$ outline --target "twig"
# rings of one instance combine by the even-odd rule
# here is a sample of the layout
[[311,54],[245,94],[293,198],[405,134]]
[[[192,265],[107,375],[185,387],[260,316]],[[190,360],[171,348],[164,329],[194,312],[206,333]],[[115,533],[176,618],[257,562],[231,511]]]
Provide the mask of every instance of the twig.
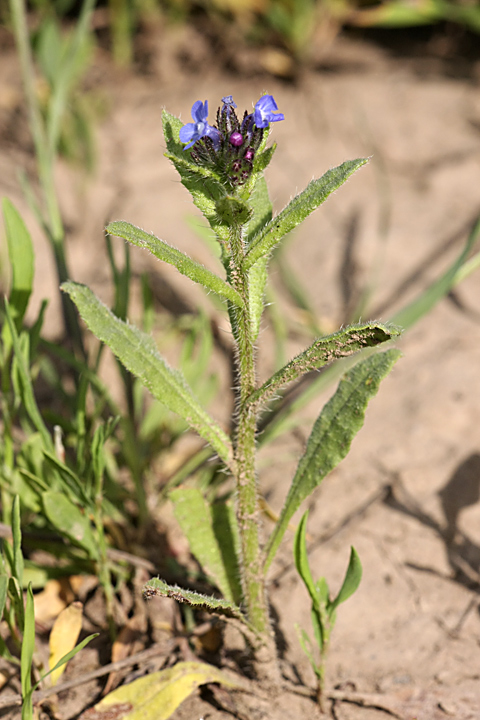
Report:
[[[71,680],[40,691],[35,692],[33,696],[33,702],[37,703],[45,699],[50,696],[86,683],[110,673],[148,660],[159,655],[170,653],[176,641],[170,640],[163,646],[158,645],[126,658],[103,666],[91,672],[82,675]],[[22,703],[22,697],[18,694],[0,698],[0,708],[5,707],[19,705]]]
[[398,708],[393,706],[399,704],[394,701],[386,699],[382,694],[364,693],[348,691],[333,690],[327,692],[326,695],[330,700],[344,702],[356,705],[360,707],[376,709],[384,712],[399,720],[406,720],[406,717],[400,713]]

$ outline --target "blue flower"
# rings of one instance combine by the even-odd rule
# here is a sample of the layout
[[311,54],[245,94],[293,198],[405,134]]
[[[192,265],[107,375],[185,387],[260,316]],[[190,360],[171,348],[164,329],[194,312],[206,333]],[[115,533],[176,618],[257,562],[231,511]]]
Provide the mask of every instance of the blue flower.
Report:
[[237,104],[233,101],[233,97],[234,96],[230,95],[222,98],[223,105],[233,108],[237,108]]
[[284,114],[280,113],[273,113],[279,109],[272,95],[264,95],[256,102],[254,110],[254,120],[256,128],[264,128],[268,127],[269,123],[284,120]]
[[197,101],[193,104],[191,112],[194,123],[185,124],[180,130],[180,139],[182,143],[188,143],[184,149],[185,150],[193,146],[195,142],[204,137],[209,137],[214,144],[215,148],[218,148],[221,138],[220,132],[215,128],[209,125],[207,121],[208,113],[208,101],[203,102]]

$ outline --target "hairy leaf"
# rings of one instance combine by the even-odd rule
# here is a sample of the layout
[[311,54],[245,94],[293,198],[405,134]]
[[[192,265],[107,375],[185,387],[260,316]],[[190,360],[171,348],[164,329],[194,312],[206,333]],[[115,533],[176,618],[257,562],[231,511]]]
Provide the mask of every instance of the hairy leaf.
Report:
[[[250,315],[252,323],[252,336],[254,342],[257,338],[264,306],[264,298],[267,279],[267,273],[268,255],[257,262],[251,269],[249,273],[249,293]],[[269,197],[267,185],[263,175],[259,175],[249,203],[254,212],[245,229],[245,243],[248,248],[253,237],[272,219],[272,206]]]
[[264,402],[282,387],[309,372],[319,368],[337,359],[349,356],[367,347],[373,347],[399,336],[403,330],[392,325],[386,325],[376,322],[368,322],[368,323],[353,325],[329,335],[318,339],[313,344],[278,371],[247,399],[249,403],[254,403],[260,400]]
[[179,138],[179,132],[183,125],[182,121],[164,110],[162,116],[163,129],[167,148],[165,155],[174,165],[180,175],[182,184],[188,189],[192,196],[194,203],[208,221],[211,227],[220,239],[224,241],[228,241],[228,229],[218,216],[216,204],[224,198],[226,194],[219,177],[211,170],[197,165],[191,160],[188,151],[184,151],[184,147]]
[[62,289],[69,294],[89,328],[101,341],[105,342],[128,370],[142,381],[152,394],[156,398],[181,417],[212,446],[225,463],[229,464],[232,453],[229,438],[196,399],[181,373],[169,367],[165,360],[159,354],[152,337],[114,316],[108,308],[85,286],[71,282],[62,284]]
[[[233,601],[240,599],[231,584],[233,572],[229,572],[225,564],[225,560],[238,571],[237,558],[226,557],[222,551],[222,546],[228,538],[222,538],[216,535],[213,522],[213,506],[208,506],[199,488],[185,488],[181,487],[172,491],[169,496],[174,505],[175,516],[188,540],[191,551],[206,572],[217,586],[226,600]],[[234,551],[231,541],[228,546]],[[224,533],[227,528],[223,528]]]
[[212,596],[203,595],[194,591],[186,590],[176,585],[172,586],[157,578],[153,578],[144,585],[143,592],[145,598],[149,599],[156,596],[169,597],[174,599],[178,602],[187,604],[196,609],[202,609],[211,613],[237,619],[246,624],[247,622],[239,607],[233,603],[224,599],[219,599]]
[[368,403],[377,392],[381,381],[391,370],[401,354],[399,350],[390,350],[376,354],[359,363],[343,377],[336,392],[322,410],[311,432],[305,452],[299,463],[278,522],[269,540],[267,549],[265,567],[268,568],[276,552],[290,520],[301,504],[321,482],[326,475],[333,470],[348,453],[353,438],[363,425],[365,412]]
[[368,162],[365,158],[345,162],[339,166],[328,171],[320,178],[311,182],[303,192],[298,195],[275,217],[268,223],[252,241],[244,260],[244,270],[248,269],[262,257],[269,254],[282,237],[299,224],[327,199],[329,195],[341,186],[355,171]]
[[206,289],[214,292],[224,299],[229,300],[239,307],[243,305],[242,299],[238,292],[224,280],[187,255],[151,234],[129,223],[122,221],[116,221],[109,224],[106,229],[110,234],[124,239],[139,247],[148,249],[155,257],[176,267],[180,273],[188,277],[193,281],[203,285]]

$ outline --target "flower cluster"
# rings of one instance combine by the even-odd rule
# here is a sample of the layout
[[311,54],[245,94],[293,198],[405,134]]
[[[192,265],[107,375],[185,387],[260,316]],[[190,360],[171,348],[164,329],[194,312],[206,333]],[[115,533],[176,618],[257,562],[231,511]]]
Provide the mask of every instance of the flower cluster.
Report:
[[284,120],[284,114],[277,112],[278,108],[272,95],[263,95],[255,105],[253,113],[245,112],[241,123],[235,111],[236,105],[231,95],[222,98],[222,106],[218,108],[216,125],[209,125],[208,120],[208,102],[196,101],[192,107],[192,118],[194,122],[185,124],[180,131],[180,141],[187,144],[184,150],[191,149],[191,157],[196,164],[213,167],[223,175],[233,187],[243,185],[248,179],[253,169],[253,162],[264,135],[264,129],[268,127],[270,122]]

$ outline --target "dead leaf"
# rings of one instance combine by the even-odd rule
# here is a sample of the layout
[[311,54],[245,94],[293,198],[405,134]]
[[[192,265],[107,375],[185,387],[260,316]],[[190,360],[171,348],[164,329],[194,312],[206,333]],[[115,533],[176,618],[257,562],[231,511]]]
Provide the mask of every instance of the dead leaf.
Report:
[[54,579],[47,581],[43,590],[34,596],[35,620],[37,624],[49,626],[51,621],[58,616],[68,603],[73,602],[74,596],[68,578],[63,578],[59,579]]
[[[196,689],[203,684],[218,683],[226,686],[240,688],[240,684],[218,668],[199,662],[179,662],[175,666],[143,677],[113,691],[98,703],[92,710],[91,716],[99,720],[105,720],[111,717],[112,709],[121,707],[125,710],[118,718],[124,720],[167,720],[183,701]],[[83,720],[89,720],[88,711],[82,716]]]
[[[82,625],[82,616],[83,606],[81,602],[75,601],[63,610],[56,619],[51,631],[49,641],[49,667],[52,668],[58,663],[60,659],[74,648],[77,642]],[[50,684],[55,685],[65,670],[66,665],[63,665],[50,674]]]

